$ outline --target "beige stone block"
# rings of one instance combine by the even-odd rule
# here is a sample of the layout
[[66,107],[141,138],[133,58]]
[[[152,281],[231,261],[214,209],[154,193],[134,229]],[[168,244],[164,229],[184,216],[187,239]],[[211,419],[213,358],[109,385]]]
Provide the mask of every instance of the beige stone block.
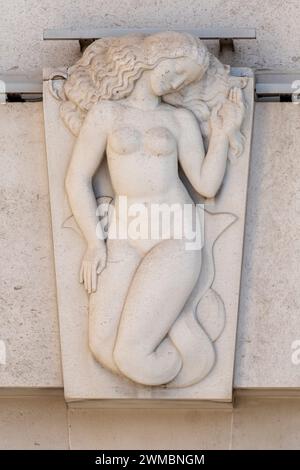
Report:
[[107,409],[103,410],[87,409],[69,409],[70,443],[72,449],[209,449],[228,449],[230,440],[231,411],[177,410],[179,409],[163,410],[152,409],[144,410],[117,410]]
[[68,437],[67,414],[66,406],[62,397],[55,396],[51,397],[28,397],[0,398],[0,450],[15,449],[34,449],[38,450],[47,449],[68,449]]
[[80,55],[78,41],[42,41],[44,28],[84,29],[107,28],[130,28],[161,27],[165,29],[178,27],[210,29],[216,30],[226,28],[230,30],[249,27],[257,29],[257,40],[235,41],[235,52],[230,54],[229,59],[233,65],[263,68],[298,68],[300,59],[298,38],[300,9],[298,0],[291,0],[283,2],[266,1],[261,9],[261,0],[252,0],[245,2],[238,0],[230,0],[223,2],[216,0],[203,1],[165,0],[161,2],[134,0],[101,0],[101,8],[99,8],[99,0],[26,0],[26,2],[19,0],[0,0],[1,11],[5,12],[1,19],[0,37],[1,57],[1,71],[22,72],[40,74],[43,66],[51,66],[55,67],[69,63],[70,57],[74,60]]
[[[226,173],[227,146],[220,155],[218,145],[210,147],[209,155],[215,155],[216,162],[220,162],[220,173],[225,177],[219,194],[214,198],[221,183],[216,183],[220,177],[219,171],[208,173],[205,178],[215,190],[207,193],[208,197],[205,227],[206,247],[211,243],[213,272],[212,276],[207,275],[208,285],[218,294],[222,323],[218,339],[211,350],[201,343],[199,337],[192,342],[189,338],[189,330],[193,329],[194,314],[189,315],[190,307],[183,310],[183,328],[170,319],[170,325],[175,325],[170,334],[174,345],[195,344],[192,352],[182,356],[182,364],[189,357],[195,357],[182,371],[200,368],[204,357],[208,369],[197,378],[197,374],[185,382],[182,378],[176,382],[181,365],[177,360],[173,369],[167,361],[154,361],[148,353],[143,358],[129,342],[114,340],[115,331],[127,330],[127,313],[124,294],[130,297],[134,285],[133,295],[142,299],[142,311],[147,312],[143,319],[128,323],[132,331],[149,331],[148,321],[159,306],[152,307],[154,295],[160,295],[157,290],[141,280],[135,283],[135,277],[126,273],[130,262],[122,259],[122,272],[116,264],[108,243],[107,248],[108,255],[107,270],[103,272],[106,277],[99,277],[97,293],[90,298],[79,283],[80,264],[84,256],[87,240],[78,234],[79,230],[72,230],[72,212],[77,205],[77,221],[83,232],[89,224],[79,224],[80,215],[86,214],[85,199],[86,188],[69,174],[81,175],[93,168],[94,186],[98,180],[96,171],[103,156],[101,148],[91,158],[87,152],[91,148],[97,148],[101,134],[103,119],[93,125],[96,132],[80,144],[83,158],[80,165],[73,169],[75,139],[63,124],[60,114],[60,101],[56,99],[53,90],[59,88],[58,80],[44,80],[44,112],[55,259],[65,395],[67,401],[130,399],[136,402],[143,399],[158,403],[170,400],[185,400],[194,401],[208,400],[229,402],[232,397],[232,381],[240,282],[249,157],[252,126],[253,96],[253,79],[249,70],[239,70],[241,76],[249,75],[243,92],[247,110],[242,126],[245,142],[242,155],[228,163]],[[128,152],[129,163],[124,167],[118,163],[110,173],[122,181],[122,186],[113,194],[116,200],[123,195],[134,194],[133,201],[148,197],[142,186],[152,181],[156,183],[166,171],[170,178],[162,184],[171,186],[180,195],[183,186],[178,185],[178,174],[174,178],[172,167],[144,165],[139,159],[143,152],[139,149],[132,153]],[[159,265],[151,264],[150,281],[159,279],[165,290],[172,289],[172,299],[176,305],[187,304],[187,297],[181,297],[179,286],[189,277],[184,273],[183,264],[177,268],[171,262],[174,257],[174,250],[166,259],[162,253],[161,260],[167,259],[171,270],[166,275]],[[117,122],[121,129],[124,123],[142,133],[156,123],[145,120],[142,126],[137,120],[142,119],[136,108],[128,106],[128,116],[122,103],[117,113],[121,120]],[[209,262],[203,262],[199,285],[194,288],[196,293],[204,287],[201,283],[209,269]],[[167,319],[169,303],[172,311],[172,302],[162,298],[161,306]],[[91,208],[95,201],[95,190],[91,186],[87,189]],[[175,201],[182,201],[181,196],[167,196],[163,199],[169,204]],[[115,349],[102,354],[101,347],[106,342]],[[145,252],[138,262],[142,268],[148,259]],[[168,332],[158,328],[157,338],[164,338]],[[133,336],[132,342],[135,347],[142,343],[141,338]],[[108,154],[107,159],[109,169],[112,161],[122,162]],[[174,353],[182,349],[173,346],[168,353],[172,359]],[[185,171],[191,177],[192,164],[186,163]],[[72,193],[79,204],[68,207],[68,201],[73,200]],[[94,165],[85,171],[86,162],[95,159]],[[188,300],[197,305],[195,292]],[[194,192],[201,192],[201,187],[194,182]],[[148,294],[148,288],[153,290],[152,296],[142,296],[143,291]],[[103,312],[109,312],[108,320],[102,321]],[[141,186],[130,193],[130,186],[138,187],[138,181]],[[134,362],[142,364],[138,372]],[[203,260],[208,256],[203,249],[202,254]],[[120,375],[112,374],[110,370],[119,371]],[[161,357],[156,350],[152,357]],[[193,131],[188,140],[193,141]],[[210,360],[215,353],[217,360]],[[220,215],[225,221],[217,221]],[[199,150],[192,147],[193,154]],[[127,246],[132,249],[130,239]],[[183,352],[191,349],[182,347]],[[109,331],[105,326],[106,322],[110,327]],[[47,69],[45,77],[50,77]],[[113,362],[113,352],[117,360]],[[171,388],[162,386],[167,383]],[[172,276],[172,288],[169,280]],[[175,151],[174,158],[179,158]]]
[[250,171],[244,250],[244,257],[239,315],[239,321],[234,384],[236,388],[257,388],[261,387],[276,388],[300,387],[300,365],[292,361],[292,354],[297,355],[292,343],[300,339],[300,292],[298,287],[300,276],[300,255],[299,248],[300,208],[299,204],[300,182],[299,148],[300,144],[299,124],[300,110],[298,105],[290,103],[256,103],[254,122],[254,130]]
[[3,356],[0,361],[0,387],[58,387],[62,385],[58,326],[50,214],[43,122],[42,103],[11,103],[0,106],[0,157],[1,161],[0,182],[1,205],[0,218],[0,315],[1,319],[0,336],[2,351],[6,350],[6,362]]
[[255,399],[244,398],[238,399],[233,414],[232,445],[232,449],[300,449],[300,405],[299,398],[291,399]]

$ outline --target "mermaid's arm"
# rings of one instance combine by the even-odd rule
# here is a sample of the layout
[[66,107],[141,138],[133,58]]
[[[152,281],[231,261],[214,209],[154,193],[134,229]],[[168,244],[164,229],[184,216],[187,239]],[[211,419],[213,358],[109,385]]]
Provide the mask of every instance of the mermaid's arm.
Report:
[[97,205],[92,185],[92,179],[102,160],[105,151],[107,139],[105,129],[102,130],[99,124],[101,121],[100,109],[94,108],[87,115],[75,144],[65,181],[65,185],[70,204],[74,217],[80,228],[88,244],[91,245],[97,243],[96,234],[96,229],[98,221],[96,214]]
[[179,154],[179,160],[183,170],[195,190],[204,197],[211,198],[215,196],[221,185],[225,174],[228,151],[228,138],[225,132],[221,129],[213,127],[209,143],[209,147],[206,156],[199,125],[196,119],[192,113],[185,109],[178,109],[177,113],[180,129],[178,146]]
[[80,274],[80,282],[84,283],[85,288],[89,293],[96,290],[97,278],[97,274],[103,270],[106,264],[106,248],[103,237],[99,239],[96,230],[99,230],[98,218],[96,212],[97,208],[97,204],[92,185],[92,179],[103,158],[105,152],[107,139],[107,132],[106,128],[108,120],[105,111],[100,105],[96,105],[89,112],[84,122],[79,135],[76,141],[67,173],[65,182],[66,190],[74,217],[79,227],[87,242],[87,249],[82,264]]

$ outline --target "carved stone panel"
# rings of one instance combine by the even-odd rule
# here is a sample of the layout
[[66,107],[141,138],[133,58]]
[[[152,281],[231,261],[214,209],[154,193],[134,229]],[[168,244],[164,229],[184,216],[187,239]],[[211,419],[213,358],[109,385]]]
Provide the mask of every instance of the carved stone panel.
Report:
[[137,35],[101,39],[91,44],[77,63],[65,70],[46,70],[44,79],[44,107],[47,151],[65,393],[67,400],[147,400],[159,404],[172,400],[200,400],[231,401],[245,211],[253,109],[253,79],[250,69],[232,70],[218,61],[198,38],[182,33],[166,32],[150,36]]

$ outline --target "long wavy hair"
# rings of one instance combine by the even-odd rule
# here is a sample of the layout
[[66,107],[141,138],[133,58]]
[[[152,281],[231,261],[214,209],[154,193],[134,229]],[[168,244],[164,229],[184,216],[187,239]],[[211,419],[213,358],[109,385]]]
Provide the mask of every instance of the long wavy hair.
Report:
[[[68,76],[64,86],[64,97],[60,109],[61,117],[73,134],[77,136],[87,113],[95,103],[104,100],[120,100],[129,96],[137,81],[145,70],[153,70],[162,60],[188,57],[193,60],[203,68],[203,74],[198,82],[194,82],[180,91],[163,96],[164,101],[175,106],[182,106],[192,111],[199,121],[205,145],[207,148],[210,134],[209,119],[212,108],[217,104],[225,100],[231,86],[245,86],[245,80],[230,76],[230,67],[222,64],[216,57],[210,54],[203,42],[198,38],[186,33],[167,31],[148,36],[137,34],[120,37],[111,37],[100,39],[92,43],[85,51],[77,63],[68,69]],[[241,133],[238,129],[230,139],[230,148],[232,153],[238,156],[242,152],[244,140]]]

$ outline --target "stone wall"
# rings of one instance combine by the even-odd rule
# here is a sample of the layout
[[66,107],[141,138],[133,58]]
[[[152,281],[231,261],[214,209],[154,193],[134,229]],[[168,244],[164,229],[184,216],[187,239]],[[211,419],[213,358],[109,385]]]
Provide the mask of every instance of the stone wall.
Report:
[[229,411],[171,409],[167,410],[93,409],[67,409],[61,393],[57,392],[51,396],[29,396],[20,395],[0,398],[0,449],[121,449],[250,449],[299,449],[300,440],[299,436],[300,416],[299,398],[289,398],[257,399],[242,397],[237,398],[234,409]]
[[[300,173],[297,150],[300,144],[298,117],[300,109],[295,103],[256,103],[251,157],[243,268],[235,372],[235,388],[286,388],[297,387],[300,382],[300,367],[292,363],[292,343],[300,337],[299,294],[296,288],[299,260],[298,232],[299,228],[299,189]],[[62,387],[51,226],[43,122],[42,103],[15,103],[0,106],[0,117],[1,161],[5,171],[1,172],[2,225],[1,234],[1,266],[6,266],[1,271],[1,312],[2,324],[0,337],[7,345],[7,366],[0,365],[1,371],[0,387]]]
[[[299,401],[296,397],[300,376],[300,366],[292,363],[292,342],[300,337],[299,296],[296,286],[299,261],[299,249],[297,239],[299,208],[297,193],[300,179],[297,150],[299,143],[298,106],[292,103],[256,104],[249,187],[244,259],[235,370],[235,388],[239,391],[233,409],[197,410],[171,409],[167,410],[85,409],[67,408],[63,399],[53,257],[42,109],[42,103],[30,104],[15,103],[0,106],[1,128],[0,132],[2,169],[1,174],[1,318],[0,339],[5,342],[7,351],[7,365],[0,365],[0,448],[246,448],[288,448],[299,447],[297,430],[300,424]],[[269,390],[267,398],[257,398],[259,390]]]
[[192,0],[188,1],[178,0],[125,0],[121,2],[114,0],[42,0],[11,0],[8,4],[7,0],[0,0],[1,16],[0,41],[0,73],[23,73],[40,76],[43,65],[48,67],[71,64],[79,55],[78,41],[53,42],[49,41],[42,43],[43,29],[55,29],[130,28],[161,27],[165,29],[182,27],[187,28],[218,29],[256,28],[257,40],[237,40],[235,54],[228,58],[231,64],[249,67],[279,69],[284,68],[299,69],[300,61],[298,34],[300,15],[300,3],[296,0],[267,0],[263,3],[259,0],[249,0],[245,2],[238,0]]
[[[300,170],[298,153],[300,107],[291,103],[256,103],[249,185],[247,216],[234,382],[235,396],[233,408],[192,410],[182,409],[83,409],[66,406],[63,396],[55,280],[44,134],[42,103],[15,103],[0,106],[0,191],[1,195],[0,254],[0,340],[6,347],[6,364],[0,364],[0,449],[91,448],[105,449],[148,448],[201,449],[272,448],[300,448],[299,428],[300,424],[299,399],[300,367],[292,358],[294,341],[300,340],[299,291],[299,192]],[[8,3],[0,0],[1,11],[0,44],[0,73],[41,77],[43,66],[51,67],[73,63],[80,53],[77,41],[42,42],[42,33],[45,28],[143,28],[148,27],[177,28],[256,28],[257,40],[236,41],[236,51],[225,58],[233,65],[262,68],[299,70],[300,61],[298,31],[300,4],[295,0],[240,1],[202,0],[181,1],[125,0],[121,3],[116,1],[76,0],[12,0]]]

